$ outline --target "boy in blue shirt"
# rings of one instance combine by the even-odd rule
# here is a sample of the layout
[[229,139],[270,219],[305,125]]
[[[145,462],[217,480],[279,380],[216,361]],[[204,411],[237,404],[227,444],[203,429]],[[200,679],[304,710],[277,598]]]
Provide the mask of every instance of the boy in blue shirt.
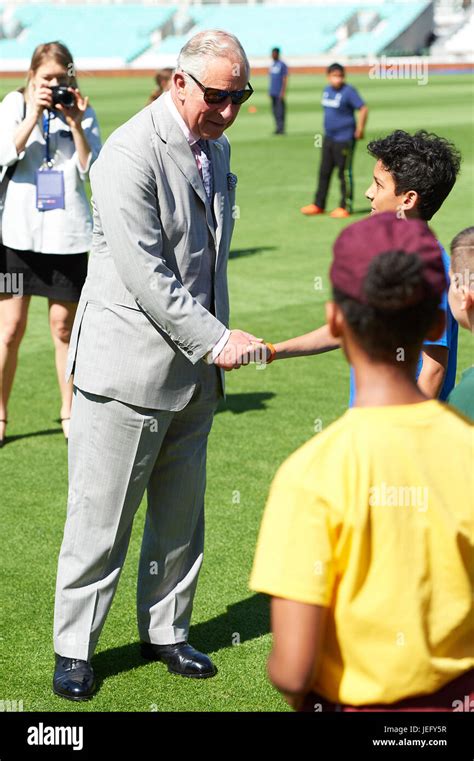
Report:
[[[376,161],[372,182],[365,195],[371,201],[371,214],[389,211],[396,212],[399,217],[414,218],[430,221],[453,188],[460,168],[460,155],[455,146],[442,137],[421,130],[412,135],[400,129],[387,136],[370,142],[367,147],[368,151]],[[446,312],[446,328],[439,341],[424,341],[417,369],[417,379],[420,390],[429,398],[447,399],[455,383],[457,356],[458,328],[448,303],[446,290],[440,307]],[[327,324],[309,333],[275,344],[271,360],[318,354],[338,348],[338,344],[331,335]],[[439,243],[449,286],[449,257]],[[351,370],[350,406],[354,398],[354,378]],[[401,352],[400,361],[404,358]]]
[[285,97],[288,74],[288,68],[286,64],[280,60],[280,49],[276,47],[272,49],[272,63],[269,70],[269,93],[272,103],[272,109],[276,125],[274,134],[282,136],[285,132],[285,124],[286,104]]
[[[322,158],[320,166],[318,187],[315,196],[315,202],[301,209],[302,213],[310,216],[324,213],[332,172],[337,166],[341,189],[341,198],[339,207],[333,210],[329,216],[336,218],[348,217],[352,211],[353,191],[352,165],[355,142],[363,137],[368,114],[368,108],[356,89],[345,82],[345,70],[339,63],[333,63],[327,69],[328,84],[324,90],[321,103],[324,109],[324,134]],[[360,110],[357,127],[354,115],[355,110]]]

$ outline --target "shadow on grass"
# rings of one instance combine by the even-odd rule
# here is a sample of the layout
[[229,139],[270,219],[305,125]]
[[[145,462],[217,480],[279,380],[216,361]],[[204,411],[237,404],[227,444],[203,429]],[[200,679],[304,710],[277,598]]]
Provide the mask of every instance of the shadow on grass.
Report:
[[247,411],[254,410],[265,410],[267,407],[266,402],[274,397],[276,393],[270,392],[259,392],[255,393],[244,393],[228,394],[225,400],[221,400],[215,414],[222,412],[230,411],[235,414],[240,414]]
[[49,429],[29,432],[24,434],[12,435],[8,435],[5,439],[5,446],[14,441],[32,437],[45,436],[55,435],[59,433],[63,433],[62,428],[55,428],[53,429]]
[[[189,640],[194,647],[205,653],[211,654],[230,647],[237,641],[241,643],[257,638],[269,632],[270,628],[269,605],[269,598],[261,593],[254,595],[229,606],[226,612],[204,622],[191,626]],[[150,662],[141,657],[139,641],[101,652],[94,656],[92,663],[99,688],[105,678],[143,666]]]
[[263,251],[269,251],[276,250],[276,246],[260,246],[256,247],[253,247],[237,249],[232,249],[229,254],[229,259],[239,258],[245,256],[253,255],[259,253]]

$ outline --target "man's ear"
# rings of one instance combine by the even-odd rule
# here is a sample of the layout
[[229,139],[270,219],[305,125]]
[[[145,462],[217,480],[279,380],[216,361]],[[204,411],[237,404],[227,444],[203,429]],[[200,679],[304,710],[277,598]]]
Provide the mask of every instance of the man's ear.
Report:
[[334,301],[330,301],[325,304],[326,318],[332,337],[338,338],[342,336],[342,326],[344,318],[340,308]]
[[445,330],[446,326],[446,314],[444,310],[438,309],[433,323],[426,336],[426,340],[435,341],[439,339],[443,334]]
[[173,74],[172,81],[174,84],[179,99],[182,101],[184,100],[185,91],[186,83],[186,79],[183,73],[178,71]]

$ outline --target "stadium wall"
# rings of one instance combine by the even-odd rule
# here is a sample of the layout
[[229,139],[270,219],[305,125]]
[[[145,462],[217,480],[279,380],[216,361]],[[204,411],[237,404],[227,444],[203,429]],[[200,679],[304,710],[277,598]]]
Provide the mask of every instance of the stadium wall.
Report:
[[417,19],[413,21],[407,29],[398,37],[390,43],[390,48],[384,51],[385,55],[389,55],[391,51],[395,53],[406,50],[417,51],[421,51],[427,48],[429,41],[434,29],[434,3],[430,3],[424,10]]
[[[396,63],[407,65],[412,65],[416,68],[416,64],[424,64],[433,73],[453,73],[458,72],[474,73],[474,63],[467,61],[452,61],[443,59],[433,62],[427,57],[419,56],[384,59],[384,64]],[[107,69],[77,68],[78,78],[94,76],[101,77],[139,77],[148,76],[153,77],[156,73],[156,68],[139,69],[127,68]],[[298,74],[325,74],[327,64],[314,66],[306,65],[294,65],[290,63],[291,73]],[[354,63],[345,65],[346,73],[368,74],[373,70],[374,62],[379,59],[375,59],[371,64],[364,63],[359,65]],[[253,76],[268,75],[268,65],[251,66],[251,72]],[[6,79],[24,77],[26,70],[1,72],[1,77]]]

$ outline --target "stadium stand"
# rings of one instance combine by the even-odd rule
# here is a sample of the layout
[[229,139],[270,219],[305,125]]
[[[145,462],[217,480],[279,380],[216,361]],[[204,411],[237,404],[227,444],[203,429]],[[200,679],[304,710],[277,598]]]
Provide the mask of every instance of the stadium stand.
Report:
[[176,7],[147,6],[136,4],[83,4],[77,5],[65,4],[42,3],[19,5],[14,8],[14,19],[19,23],[20,29],[19,34],[13,38],[0,40],[0,57],[3,62],[9,61],[29,60],[36,45],[47,40],[60,39],[70,47],[76,60],[99,61],[107,67],[125,65],[151,46],[151,35],[157,30],[163,29],[176,12]]
[[[425,54],[433,39],[435,4],[432,0],[387,0],[377,3],[367,0],[340,3],[336,0],[308,0],[305,4],[273,1],[248,3],[194,3],[181,0],[163,3],[121,2],[78,2],[69,0],[42,2],[16,0],[0,7],[0,69],[4,71],[24,70],[36,45],[47,40],[60,39],[71,48],[78,67],[91,69],[156,68],[175,65],[177,53],[189,37],[204,28],[221,28],[231,31],[241,39],[253,66],[267,66],[270,48],[280,45],[290,65],[325,65],[331,59],[359,63],[373,56]],[[448,28],[451,34],[447,50],[466,49],[472,34],[472,18],[467,27],[460,21],[471,12],[463,9],[462,4],[472,0],[435,0],[440,4],[456,3],[456,23]]]

